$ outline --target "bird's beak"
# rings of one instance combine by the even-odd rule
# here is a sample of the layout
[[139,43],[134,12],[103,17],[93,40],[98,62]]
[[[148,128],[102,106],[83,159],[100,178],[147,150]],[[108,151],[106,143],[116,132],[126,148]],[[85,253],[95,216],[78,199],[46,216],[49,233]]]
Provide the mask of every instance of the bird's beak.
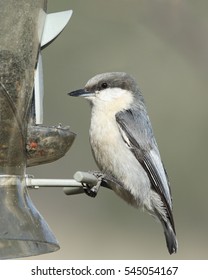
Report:
[[92,95],[93,93],[89,91],[88,91],[85,89],[81,89],[73,91],[69,93],[68,94],[68,95],[76,97],[80,96],[83,97],[88,97]]

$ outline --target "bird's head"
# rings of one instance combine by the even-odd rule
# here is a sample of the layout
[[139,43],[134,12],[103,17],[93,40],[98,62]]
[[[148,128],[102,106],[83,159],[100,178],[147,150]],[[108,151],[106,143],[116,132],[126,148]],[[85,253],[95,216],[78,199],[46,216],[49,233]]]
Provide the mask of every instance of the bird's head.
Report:
[[99,74],[90,79],[86,84],[84,88],[69,93],[70,96],[81,96],[89,100],[92,106],[100,106],[110,108],[114,108],[115,112],[120,110],[129,108],[132,103],[133,105],[135,98],[141,96],[139,89],[134,79],[129,75],[123,72],[111,72],[107,73]]

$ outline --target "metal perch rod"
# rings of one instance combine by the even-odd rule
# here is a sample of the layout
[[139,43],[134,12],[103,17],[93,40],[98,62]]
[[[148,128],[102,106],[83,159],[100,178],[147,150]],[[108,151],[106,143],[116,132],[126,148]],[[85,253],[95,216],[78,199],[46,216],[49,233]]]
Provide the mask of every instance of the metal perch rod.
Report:
[[26,178],[26,183],[27,187],[31,188],[48,187],[64,187],[63,190],[66,195],[71,195],[75,194],[84,193],[83,187],[83,183],[87,184],[93,187],[97,184],[98,180],[95,176],[87,172],[83,172],[79,171],[74,174],[74,179],[36,179],[29,177]]

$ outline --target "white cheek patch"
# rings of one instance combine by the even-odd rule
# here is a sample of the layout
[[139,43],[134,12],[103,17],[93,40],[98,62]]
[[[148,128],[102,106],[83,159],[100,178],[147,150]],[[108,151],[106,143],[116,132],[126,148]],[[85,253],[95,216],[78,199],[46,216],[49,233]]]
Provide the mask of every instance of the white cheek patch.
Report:
[[130,92],[126,90],[118,88],[108,88],[97,92],[95,92],[95,96],[91,101],[94,107],[99,109],[100,110],[110,113],[111,115],[114,114],[114,115],[121,110],[129,108],[133,101],[133,94]]
[[97,95],[98,98],[103,101],[112,101],[123,97],[125,98],[129,95],[130,97],[130,93],[128,91],[118,88],[107,88],[107,89],[100,91]]

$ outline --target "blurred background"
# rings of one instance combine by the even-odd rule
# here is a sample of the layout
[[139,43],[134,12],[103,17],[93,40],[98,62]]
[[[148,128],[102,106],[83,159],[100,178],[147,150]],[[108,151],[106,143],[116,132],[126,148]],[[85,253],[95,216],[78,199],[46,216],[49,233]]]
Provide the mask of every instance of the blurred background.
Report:
[[83,194],[75,196],[65,196],[61,189],[47,189],[31,190],[30,195],[37,208],[47,221],[59,241],[61,249],[54,253],[30,258],[33,259],[208,259],[208,205],[207,166],[208,150],[207,146],[208,132],[207,120],[208,116],[207,74],[208,70],[208,19],[207,14],[208,2],[204,0],[113,0],[109,1],[95,0],[82,1],[78,0],[48,0],[48,12],[55,12],[70,9],[74,12],[72,18],[62,34],[48,47],[43,52],[45,94],[44,99],[44,125],[70,125],[73,132],[77,133],[77,138],[66,156],[53,163],[28,169],[28,173],[38,178],[72,178],[77,169],[84,171],[97,169],[91,153],[88,137],[88,131],[90,123],[90,106],[84,99],[68,97],[66,93],[84,86],[87,80],[96,74],[111,71],[124,71],[133,75],[139,84],[144,96],[162,158],[168,172],[172,189],[175,221],[179,246],[178,253],[170,256],[167,252],[162,226],[150,216],[129,206],[112,192],[102,188],[95,199],[90,198]]

